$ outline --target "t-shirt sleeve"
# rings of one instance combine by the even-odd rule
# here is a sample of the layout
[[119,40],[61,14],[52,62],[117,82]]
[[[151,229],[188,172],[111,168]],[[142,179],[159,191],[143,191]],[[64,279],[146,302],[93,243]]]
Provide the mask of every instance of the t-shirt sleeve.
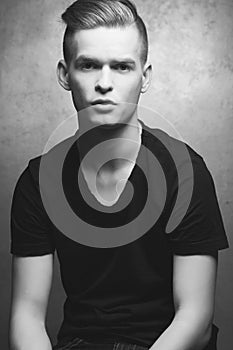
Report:
[[229,245],[224,226],[213,179],[203,159],[200,156],[193,159],[193,190],[190,203],[186,212],[178,226],[170,233],[168,233],[170,247],[175,254],[207,254],[219,250],[228,248]]
[[10,249],[10,253],[20,256],[39,256],[51,253],[54,253],[55,248],[51,233],[51,225],[41,199],[38,183],[33,176],[28,165],[19,178],[16,184],[13,195],[11,207],[10,222],[11,240]]

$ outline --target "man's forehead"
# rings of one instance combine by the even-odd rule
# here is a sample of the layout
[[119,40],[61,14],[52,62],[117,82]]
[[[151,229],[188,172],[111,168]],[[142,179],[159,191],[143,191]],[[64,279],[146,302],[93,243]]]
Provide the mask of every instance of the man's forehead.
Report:
[[130,57],[138,54],[140,50],[139,39],[139,34],[136,26],[128,26],[124,27],[115,27],[111,28],[105,27],[99,27],[92,29],[79,30],[74,34],[73,39],[73,43],[77,50],[77,55],[91,55],[95,56],[96,54],[101,55],[113,55],[112,59],[113,58],[117,58],[113,56],[119,56]]

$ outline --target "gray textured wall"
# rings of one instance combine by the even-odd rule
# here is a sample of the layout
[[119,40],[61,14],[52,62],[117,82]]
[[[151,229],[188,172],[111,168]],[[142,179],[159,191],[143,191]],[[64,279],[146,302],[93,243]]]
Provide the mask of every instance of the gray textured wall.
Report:
[[[153,84],[147,95],[144,96],[140,103],[158,111],[171,122],[193,148],[203,156],[214,178],[221,209],[230,244],[232,240],[232,211],[233,181],[232,177],[233,163],[232,159],[233,139],[232,135],[233,99],[233,0],[155,0],[137,0],[138,7],[148,26],[151,45],[151,58],[154,68]],[[59,19],[60,14],[71,1],[33,0],[1,0],[0,7],[1,24],[0,39],[1,46],[0,57],[1,80],[0,85],[0,126],[1,148],[0,189],[1,241],[0,248],[1,256],[0,271],[1,313],[0,336],[1,348],[7,349],[7,328],[10,294],[9,213],[13,189],[19,175],[25,167],[29,159],[41,153],[49,136],[56,127],[60,123],[74,112],[69,93],[62,90],[56,80],[55,68],[57,61],[61,56],[61,39],[64,28]],[[232,299],[233,282],[232,275],[233,259],[231,249],[220,253],[216,303],[215,321],[220,327],[219,342],[219,350],[230,350],[233,346],[233,335],[232,331],[233,315],[229,310],[233,310]],[[61,304],[64,298],[56,261],[56,266],[48,318],[49,331],[53,340],[61,320],[62,311]]]

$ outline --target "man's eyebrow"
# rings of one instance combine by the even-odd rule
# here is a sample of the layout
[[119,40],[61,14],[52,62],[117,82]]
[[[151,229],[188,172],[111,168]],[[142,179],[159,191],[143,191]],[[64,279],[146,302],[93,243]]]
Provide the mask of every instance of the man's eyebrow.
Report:
[[133,65],[135,66],[136,64],[135,60],[134,60],[130,58],[124,58],[120,59],[113,59],[111,62],[111,63],[116,64],[123,64],[121,63]]
[[94,62],[99,61],[93,57],[82,55],[81,55],[74,61],[76,62],[91,61],[96,61]]
[[[103,64],[104,63],[100,60],[96,58],[91,56],[81,55],[75,60],[75,63],[92,62],[99,64]],[[136,64],[135,60],[134,60],[131,58],[120,58],[118,59],[110,59],[110,63],[113,64],[122,64],[122,63],[126,64],[130,64],[135,66]]]

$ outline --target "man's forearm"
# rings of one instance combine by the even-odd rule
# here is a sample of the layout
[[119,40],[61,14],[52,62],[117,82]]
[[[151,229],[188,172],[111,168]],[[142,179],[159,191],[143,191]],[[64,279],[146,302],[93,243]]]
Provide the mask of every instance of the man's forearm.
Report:
[[205,319],[202,315],[198,315],[197,312],[187,311],[178,312],[169,326],[161,335],[152,346],[149,350],[203,350],[208,343],[211,335],[211,324],[207,323]]
[[44,325],[35,319],[25,317],[17,320],[16,319],[11,321],[9,335],[9,340],[10,350],[52,350],[52,346]]

